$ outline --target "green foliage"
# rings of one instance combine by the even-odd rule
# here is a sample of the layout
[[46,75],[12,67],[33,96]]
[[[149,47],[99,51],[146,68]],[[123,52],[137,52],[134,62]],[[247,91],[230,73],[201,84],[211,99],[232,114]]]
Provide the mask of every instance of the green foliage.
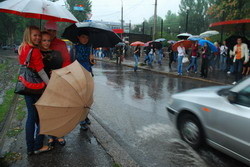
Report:
[[250,1],[248,0],[209,0],[210,4],[210,6],[207,12],[209,16],[210,16],[217,20],[215,21],[233,20],[243,19],[250,18]]
[[10,162],[14,162],[21,159],[22,157],[21,158],[21,153],[13,152],[7,152],[9,153],[5,153],[4,157],[4,161],[12,163]]
[[210,21],[207,16],[208,2],[208,0],[181,0],[181,2],[179,6],[180,10],[179,15],[180,26],[183,27],[184,33],[186,30],[186,26],[187,16],[188,14],[188,33],[194,34],[198,34],[197,35],[207,30],[210,22],[208,21]]
[[25,108],[25,102],[23,98],[20,98],[16,109],[16,113],[17,115],[16,116],[17,120],[21,121],[25,118],[26,112],[24,108]]
[[14,128],[8,131],[7,134],[8,137],[14,137],[21,133],[23,129],[19,127],[15,127],[17,128]]
[[10,89],[8,90],[7,90],[4,97],[3,102],[0,106],[0,122],[2,122],[5,118],[5,117],[9,110],[9,108],[12,102],[12,100],[14,96],[14,89]]

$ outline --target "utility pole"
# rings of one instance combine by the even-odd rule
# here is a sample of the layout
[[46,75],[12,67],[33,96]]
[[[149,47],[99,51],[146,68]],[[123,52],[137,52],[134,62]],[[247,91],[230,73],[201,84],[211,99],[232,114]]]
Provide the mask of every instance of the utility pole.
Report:
[[163,36],[163,19],[161,19],[161,39]]
[[[122,32],[124,28],[123,23],[123,0],[121,0],[121,26]],[[121,40],[123,37],[123,33],[121,33]]]
[[153,33],[153,42],[155,40],[156,32],[157,16],[157,0],[155,0],[155,4],[154,15],[154,20]]
[[142,29],[142,33],[144,36],[145,32],[145,21],[143,21]]

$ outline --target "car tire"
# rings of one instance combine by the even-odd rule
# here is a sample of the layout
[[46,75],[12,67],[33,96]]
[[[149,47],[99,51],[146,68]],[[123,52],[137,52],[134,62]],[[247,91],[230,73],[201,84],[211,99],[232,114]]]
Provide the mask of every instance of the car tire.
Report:
[[180,135],[183,140],[189,144],[192,148],[196,149],[200,147],[203,143],[204,139],[203,131],[200,123],[198,119],[193,115],[189,114],[186,114],[182,116],[180,120],[179,129]]

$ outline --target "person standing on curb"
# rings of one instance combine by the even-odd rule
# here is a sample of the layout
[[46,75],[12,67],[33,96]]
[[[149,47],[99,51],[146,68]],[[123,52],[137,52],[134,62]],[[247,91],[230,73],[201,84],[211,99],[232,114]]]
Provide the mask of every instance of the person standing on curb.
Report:
[[226,41],[223,41],[223,42],[220,48],[220,69],[221,71],[225,71],[227,68],[227,62],[228,54],[227,56],[228,52],[228,47],[226,45]]
[[235,45],[233,50],[234,60],[235,79],[233,83],[231,84],[236,84],[238,81],[242,79],[242,74],[243,64],[246,64],[248,62],[249,58],[249,51],[247,45],[248,44],[242,43],[242,39],[240,38],[237,39],[237,44]]
[[209,49],[209,48],[205,42],[204,48],[203,46],[202,51],[202,60],[201,69],[201,73],[200,77],[205,78],[207,78],[208,74],[209,61],[208,57],[209,57],[211,53]]
[[197,41],[192,45],[191,56],[191,62],[187,68],[188,69],[186,69],[188,73],[192,67],[194,68],[194,72],[197,73],[197,67],[198,69],[197,62],[198,48],[198,41]]
[[185,50],[185,48],[181,42],[180,46],[177,47],[178,55],[178,62],[177,71],[179,76],[181,76],[183,73],[182,69],[183,65],[182,60],[186,53]]
[[[31,54],[30,60],[28,66],[30,68],[37,72],[38,74],[47,85],[49,81],[49,78],[44,70],[44,66],[42,58],[42,55],[38,47],[38,46],[41,41],[41,35],[40,30],[38,27],[34,26],[30,26],[25,29],[23,37],[23,41],[18,51],[19,55],[19,62],[21,65],[25,65],[26,59],[29,54]],[[38,113],[34,104],[36,103],[41,96],[42,95],[24,95],[24,100],[25,98],[26,105],[28,112],[25,129],[26,136],[27,152],[28,155],[37,154],[48,151],[50,151],[52,148],[48,146],[43,146],[44,135],[39,134],[39,118]]]
[[[45,31],[41,32],[41,38],[40,49],[43,57],[44,69],[45,71],[49,77],[50,78],[52,70],[58,69],[62,68],[63,63],[63,59],[60,52],[58,51],[53,50],[50,48],[51,42],[51,36],[49,32]],[[52,136],[49,135],[48,138],[48,146],[53,147],[55,147],[54,146],[57,140],[60,145],[65,146],[66,142],[63,137],[59,138]]]
[[[70,56],[68,51],[67,46],[65,42],[58,38],[57,37],[58,26],[57,26],[56,22],[51,21],[47,21],[44,26],[45,30],[46,31],[50,34],[51,38],[50,50],[51,49],[60,52],[63,59],[63,63],[62,67],[66,67],[67,65],[71,64]],[[66,143],[65,139],[62,137],[57,139],[60,145],[64,146]]]
[[134,52],[134,58],[135,62],[134,71],[136,72],[138,68],[138,64],[141,50],[140,51],[140,47],[141,46],[137,45]]
[[[94,60],[93,54],[92,56],[91,53],[91,47],[89,44],[89,33],[86,31],[82,32],[79,32],[77,37],[78,39],[78,43],[72,47],[72,48],[70,52],[71,57],[73,61],[76,60],[88,71],[94,76],[93,74],[92,67],[93,65],[92,60]],[[80,122],[81,129],[84,130],[88,130],[88,125],[92,123],[90,121],[87,116],[85,120]]]

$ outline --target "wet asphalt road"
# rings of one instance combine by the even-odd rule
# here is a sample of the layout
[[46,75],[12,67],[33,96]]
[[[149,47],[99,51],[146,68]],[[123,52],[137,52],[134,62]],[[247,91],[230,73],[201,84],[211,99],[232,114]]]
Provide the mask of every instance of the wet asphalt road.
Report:
[[174,93],[193,88],[211,86],[214,84],[182,78],[176,78],[140,70],[135,73],[132,68],[110,64],[102,62],[98,62],[94,67],[95,91],[95,101],[91,113],[98,121],[124,149],[142,166],[190,166],[233,167],[235,166],[240,167],[245,165],[209,147],[202,148],[197,153],[184,142],[180,138],[175,128],[169,120],[166,110],[170,96]]

